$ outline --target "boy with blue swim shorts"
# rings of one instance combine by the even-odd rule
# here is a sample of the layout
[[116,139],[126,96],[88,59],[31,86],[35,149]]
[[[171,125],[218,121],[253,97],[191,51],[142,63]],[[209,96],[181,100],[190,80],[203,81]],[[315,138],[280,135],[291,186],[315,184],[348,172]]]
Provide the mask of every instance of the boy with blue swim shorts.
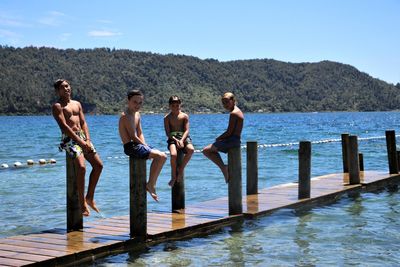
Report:
[[241,141],[241,134],[243,126],[244,120],[244,116],[242,112],[236,105],[236,101],[235,97],[233,93],[227,92],[222,96],[221,101],[225,109],[230,112],[228,128],[225,132],[218,136],[213,144],[210,144],[203,149],[203,154],[219,167],[223,174],[226,182],[228,184],[229,180],[228,166],[224,164],[219,152],[227,153],[230,148],[240,147]]
[[[68,156],[72,158],[76,167],[77,185],[78,196],[83,216],[89,216],[90,212],[89,207],[98,213],[99,210],[94,199],[95,189],[103,168],[103,164],[90,139],[89,131],[80,102],[71,99],[72,89],[69,82],[64,79],[59,79],[54,83],[54,87],[59,99],[52,107],[52,113],[60,128],[62,133],[62,139],[58,149],[66,151]],[[86,166],[85,165],[85,158],[92,166],[92,170],[89,177],[89,183],[86,197],[84,193]]]
[[149,179],[146,186],[147,190],[155,201],[158,201],[158,197],[156,193],[155,186],[159,175],[167,157],[165,153],[153,148],[146,143],[142,129],[141,122],[140,109],[143,103],[144,96],[140,90],[132,90],[128,92],[127,97],[128,107],[121,115],[119,121],[119,133],[124,149],[124,153],[129,156],[145,159],[152,159],[150,170]]

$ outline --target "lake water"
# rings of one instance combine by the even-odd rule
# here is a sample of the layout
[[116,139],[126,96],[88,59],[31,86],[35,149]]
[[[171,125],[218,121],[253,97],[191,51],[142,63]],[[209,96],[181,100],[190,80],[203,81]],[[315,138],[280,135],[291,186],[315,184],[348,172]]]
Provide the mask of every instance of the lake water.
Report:
[[[159,265],[163,266],[232,265],[238,266],[247,265],[303,266],[316,265],[347,265],[394,266],[400,264],[399,251],[399,193],[385,190],[380,192],[362,194],[353,198],[345,198],[331,205],[302,211],[284,210],[262,218],[224,229],[215,234],[187,240],[161,244],[142,251],[112,256],[97,261],[94,265]],[[246,114],[242,145],[249,141],[259,141],[259,188],[296,181],[298,169],[297,154],[299,140],[312,140],[312,177],[342,171],[340,134],[345,133],[359,135],[359,149],[364,155],[365,170],[388,170],[386,147],[384,136],[387,129],[396,129],[400,122],[400,112],[341,113],[328,113]],[[22,234],[66,226],[65,198],[65,155],[57,150],[60,132],[52,116],[9,117],[0,116],[2,145],[0,149],[0,164],[9,164],[10,168],[0,170],[0,237]],[[118,116],[87,116],[92,140],[103,161],[105,166],[96,191],[96,200],[103,213],[107,217],[129,214],[129,194],[128,159],[123,153],[118,133]],[[185,176],[186,198],[187,205],[227,195],[227,187],[219,170],[200,153],[195,153],[186,170]],[[200,115],[190,115],[191,135],[195,148],[199,150],[225,130],[228,120],[228,114]],[[166,141],[162,115],[142,115],[142,122],[146,141],[161,150],[166,151]],[[171,175],[168,160],[158,180],[157,187],[160,203],[156,203],[149,198],[148,210],[171,210],[169,180]],[[37,161],[42,158],[47,160],[54,157],[58,163],[19,168],[11,167],[17,160],[25,165],[27,159]],[[246,165],[245,151],[243,148],[243,181],[245,182]],[[93,214],[86,221],[99,219]]]

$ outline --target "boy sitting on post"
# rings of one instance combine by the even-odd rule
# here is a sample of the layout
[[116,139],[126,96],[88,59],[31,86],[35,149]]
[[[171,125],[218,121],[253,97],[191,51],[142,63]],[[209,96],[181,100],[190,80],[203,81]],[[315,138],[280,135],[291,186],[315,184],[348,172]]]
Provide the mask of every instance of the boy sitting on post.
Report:
[[[180,183],[184,174],[184,169],[187,164],[191,158],[194,151],[191,139],[189,135],[189,116],[185,113],[181,111],[181,99],[177,96],[171,96],[169,99],[169,105],[170,111],[164,118],[164,126],[166,134],[168,138],[167,142],[171,157],[170,159],[171,165],[171,179],[168,184],[172,187],[176,182]],[[181,163],[179,167],[177,165],[177,151],[182,150],[185,154]]]
[[119,121],[119,132],[124,148],[124,152],[126,155],[144,159],[151,159],[153,160],[150,167],[149,179],[146,188],[154,200],[158,202],[158,197],[155,188],[158,177],[167,158],[166,154],[146,144],[143,132],[142,133],[141,119],[139,111],[143,103],[143,93],[139,90],[130,90],[127,95],[128,107],[121,115]]

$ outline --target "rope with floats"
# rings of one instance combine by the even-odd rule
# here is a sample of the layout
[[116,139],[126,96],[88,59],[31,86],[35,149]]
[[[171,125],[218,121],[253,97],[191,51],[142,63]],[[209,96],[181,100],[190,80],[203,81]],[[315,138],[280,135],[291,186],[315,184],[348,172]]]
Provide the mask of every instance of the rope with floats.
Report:
[[[51,164],[55,164],[56,162],[56,160],[52,158],[52,159],[47,160],[45,159],[39,159],[36,163],[34,160],[30,159],[29,158],[26,162],[26,164],[22,164],[21,162],[17,161],[13,163],[12,167],[17,168],[25,167],[28,166],[32,166],[36,164],[40,165]],[[0,169],[7,169],[11,167],[6,163],[4,163],[0,165]]]
[[[28,166],[36,165],[55,164],[56,160],[52,158],[52,159],[47,160],[43,159],[40,159],[36,162],[30,159],[27,160],[25,165],[18,161],[13,163],[12,167],[17,168]],[[259,143],[258,148],[262,148],[285,147],[296,146],[300,143],[298,142],[289,142],[291,143],[265,144],[260,144]],[[323,144],[328,143],[341,142],[341,138],[335,138],[333,139],[326,139],[314,141],[311,141],[312,144]],[[358,138],[359,141],[366,141],[373,140],[384,139],[387,137],[385,136],[376,136],[374,137],[370,137]],[[107,159],[112,159],[129,158],[129,156],[121,155],[123,156],[116,156],[112,157],[112,156],[107,157]],[[0,169],[6,169],[11,167],[6,163],[4,163],[0,165]],[[202,150],[195,150],[194,153],[202,153]],[[246,144],[241,146],[242,150],[247,148]],[[171,153],[169,151],[165,151],[166,155]],[[396,135],[396,137],[399,137],[400,135]]]

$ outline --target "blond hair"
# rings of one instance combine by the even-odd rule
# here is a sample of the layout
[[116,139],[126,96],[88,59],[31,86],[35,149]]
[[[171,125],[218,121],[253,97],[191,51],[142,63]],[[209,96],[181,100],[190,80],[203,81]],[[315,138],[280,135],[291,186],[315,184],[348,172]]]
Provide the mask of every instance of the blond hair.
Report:
[[224,98],[232,99],[235,103],[236,102],[236,98],[234,94],[230,92],[226,92],[226,94],[225,92],[221,98],[223,99]]

